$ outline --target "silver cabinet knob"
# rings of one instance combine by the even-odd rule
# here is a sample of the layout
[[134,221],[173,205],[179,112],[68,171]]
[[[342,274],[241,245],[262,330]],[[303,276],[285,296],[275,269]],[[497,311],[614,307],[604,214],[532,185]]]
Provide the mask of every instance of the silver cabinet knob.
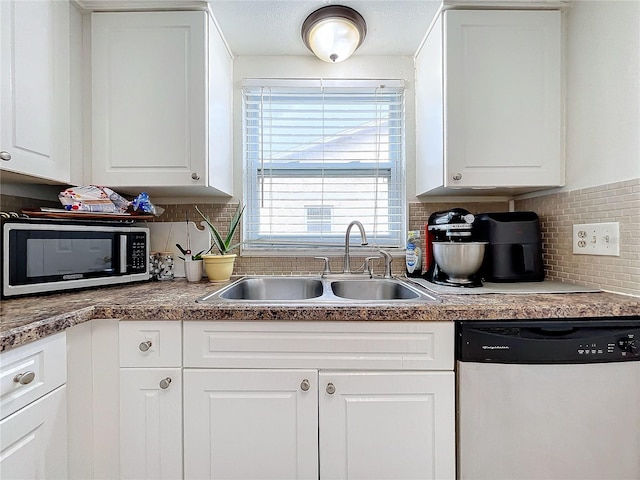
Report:
[[454,174],[452,178],[454,179],[452,180],[458,181],[462,179],[462,175],[461,173],[457,173],[455,174]]
[[328,383],[326,387],[326,392],[331,395],[335,393],[336,389],[334,384],[330,383]]
[[301,382],[300,387],[302,391],[308,391],[310,388],[310,383],[308,379],[305,379]]
[[0,160],[6,161],[10,161],[11,159],[11,155],[9,152],[5,151],[0,151]]
[[167,389],[170,385],[172,381],[170,377],[166,377],[168,378],[162,379],[159,383],[159,385],[161,389]]
[[191,178],[196,181],[200,179],[200,176],[195,172],[194,171],[191,175]]
[[33,371],[26,371],[28,372],[21,373],[14,376],[13,381],[22,385],[26,385],[30,383],[34,380],[36,375]]
[[150,341],[146,341],[139,344],[139,350],[143,352],[147,352],[150,348],[152,346],[152,342]]

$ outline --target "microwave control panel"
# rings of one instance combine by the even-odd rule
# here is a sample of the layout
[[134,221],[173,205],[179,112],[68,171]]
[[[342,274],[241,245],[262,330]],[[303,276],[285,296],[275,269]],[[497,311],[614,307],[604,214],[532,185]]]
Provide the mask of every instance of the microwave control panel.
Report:
[[147,245],[147,232],[134,232],[136,233],[131,233],[129,237],[130,245],[128,256],[129,273],[143,273],[147,271],[148,258]]

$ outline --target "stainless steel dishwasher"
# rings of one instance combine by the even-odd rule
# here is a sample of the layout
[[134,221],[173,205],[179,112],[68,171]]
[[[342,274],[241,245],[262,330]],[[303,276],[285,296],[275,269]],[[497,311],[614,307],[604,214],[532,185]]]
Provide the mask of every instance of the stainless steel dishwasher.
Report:
[[456,342],[458,447],[458,479],[463,480],[628,480],[640,480],[640,317],[599,319],[567,319],[542,321],[458,322]]

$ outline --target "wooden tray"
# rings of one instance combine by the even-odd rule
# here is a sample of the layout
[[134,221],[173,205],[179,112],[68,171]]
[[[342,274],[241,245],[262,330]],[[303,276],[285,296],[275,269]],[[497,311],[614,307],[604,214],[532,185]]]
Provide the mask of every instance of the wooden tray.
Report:
[[33,218],[73,219],[82,220],[103,220],[107,221],[112,220],[130,221],[132,222],[137,221],[150,220],[154,218],[154,216],[150,214],[120,214],[93,212],[63,211],[43,211],[40,209],[22,209],[21,212],[26,215]]

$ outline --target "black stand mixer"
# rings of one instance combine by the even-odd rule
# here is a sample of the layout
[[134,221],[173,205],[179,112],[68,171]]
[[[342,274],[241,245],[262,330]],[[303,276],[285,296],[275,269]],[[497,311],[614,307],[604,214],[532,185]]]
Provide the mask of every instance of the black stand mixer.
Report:
[[425,258],[427,270],[423,277],[427,280],[434,283],[451,286],[466,287],[474,287],[483,286],[479,272],[461,277],[448,274],[437,264],[434,252],[434,244],[443,243],[474,243],[472,236],[472,229],[475,216],[463,208],[452,208],[454,209],[432,213],[428,219],[425,252]]

